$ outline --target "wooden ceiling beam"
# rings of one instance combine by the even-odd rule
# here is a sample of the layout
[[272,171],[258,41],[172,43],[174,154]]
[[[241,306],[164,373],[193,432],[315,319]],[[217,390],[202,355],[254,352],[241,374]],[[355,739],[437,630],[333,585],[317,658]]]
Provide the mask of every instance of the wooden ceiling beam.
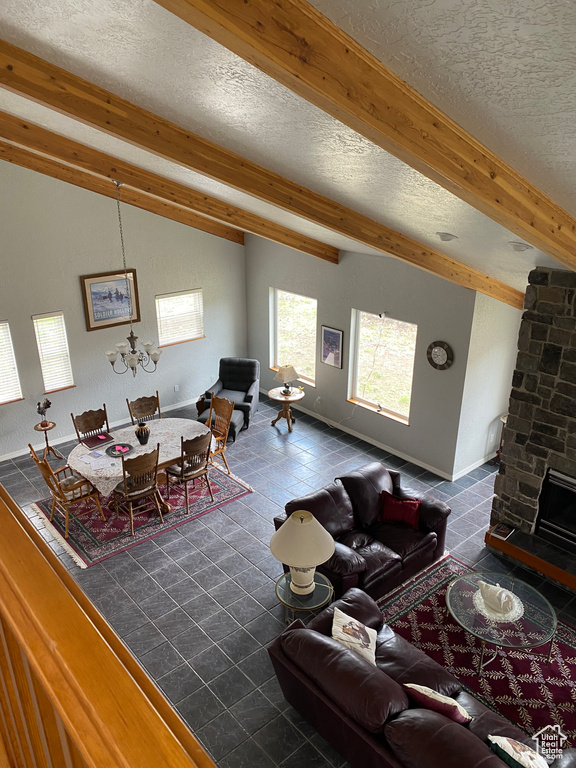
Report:
[[[113,181],[80,170],[12,144],[0,140],[0,159],[43,174],[110,198],[116,199],[116,186]],[[239,244],[244,244],[244,233],[231,227],[227,227],[211,219],[195,214],[187,209],[150,196],[132,188],[123,186],[120,193],[121,201],[171,220],[187,225]]]
[[[166,203],[176,205],[183,209],[189,209],[192,214],[200,214],[224,225],[227,230],[232,226],[312,255],[337,265],[339,253],[337,248],[308,237],[213,197],[79,143],[12,115],[0,111],[0,138],[45,156],[95,174],[103,178],[114,180],[137,191],[159,198]],[[159,203],[150,203],[157,207]]]
[[576,268],[576,219],[569,214],[409,86],[305,0],[154,0],[159,4],[315,105],[431,179],[520,237],[572,269]]
[[0,86],[47,106],[178,164],[203,174],[322,226],[464,287],[479,291],[517,308],[523,305],[523,293],[458,262],[354,211],[255,164],[121,98],[1,40],[0,42]]

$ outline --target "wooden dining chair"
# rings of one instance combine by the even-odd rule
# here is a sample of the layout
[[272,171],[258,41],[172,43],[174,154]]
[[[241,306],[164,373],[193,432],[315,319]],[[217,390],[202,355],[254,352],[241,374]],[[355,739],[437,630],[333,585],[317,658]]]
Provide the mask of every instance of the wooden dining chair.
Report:
[[163,523],[162,511],[169,511],[170,507],[161,498],[158,486],[158,470],[159,444],[157,444],[157,448],[150,452],[127,459],[122,456],[122,466],[123,480],[114,488],[112,503],[118,515],[121,507],[126,505],[130,519],[131,535],[134,536],[133,508],[135,503],[147,499],[154,505]]
[[30,453],[49,489],[52,500],[50,522],[52,522],[56,509],[62,512],[65,518],[65,538],[69,537],[69,522],[92,512],[93,510],[90,506],[84,505],[83,510],[71,516],[71,508],[80,503],[92,500],[99,512],[103,521],[106,522],[106,518],[102,509],[98,491],[88,480],[74,473],[72,469],[67,465],[54,471],[47,460],[40,460],[32,446],[29,444]]
[[71,417],[74,425],[79,442],[110,431],[105,403],[102,408],[97,410],[88,410],[77,416],[71,413]]
[[166,468],[166,476],[167,498],[170,499],[170,479],[178,483],[184,483],[186,511],[189,512],[189,499],[188,484],[191,480],[194,486],[197,479],[206,484],[213,502],[214,496],[210,484],[209,475],[210,446],[213,435],[209,432],[187,440],[181,437],[181,455],[178,463]]
[[133,424],[143,420],[145,421],[155,419],[156,412],[159,419],[161,415],[158,390],[154,396],[144,396],[132,401],[126,400],[131,419]]
[[211,427],[213,439],[210,454],[210,463],[215,466],[218,461],[222,460],[228,473],[231,474],[225,454],[230,424],[234,408],[234,403],[226,399],[212,395],[211,400],[210,411],[206,424]]

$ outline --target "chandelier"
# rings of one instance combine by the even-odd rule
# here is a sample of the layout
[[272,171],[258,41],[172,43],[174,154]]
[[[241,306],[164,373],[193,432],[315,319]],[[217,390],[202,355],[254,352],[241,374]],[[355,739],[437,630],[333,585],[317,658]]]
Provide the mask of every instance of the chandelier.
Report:
[[[143,351],[138,349],[136,345],[138,338],[134,333],[132,325],[132,294],[130,290],[123,235],[120,202],[120,189],[121,183],[116,181],[116,200],[125,282],[125,287],[130,319],[130,333],[127,338],[127,342],[116,343],[116,350],[107,351],[105,354],[115,373],[123,374],[130,370],[135,377],[139,368],[148,373],[152,373],[156,370],[157,364],[162,352],[152,341],[142,342]],[[115,367],[119,356],[123,367],[119,370]]]

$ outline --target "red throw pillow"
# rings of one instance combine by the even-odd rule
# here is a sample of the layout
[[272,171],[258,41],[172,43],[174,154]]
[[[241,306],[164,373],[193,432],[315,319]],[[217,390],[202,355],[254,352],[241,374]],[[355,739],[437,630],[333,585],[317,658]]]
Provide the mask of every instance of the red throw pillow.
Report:
[[409,498],[400,498],[396,497],[384,490],[381,494],[382,496],[382,506],[379,518],[380,522],[395,523],[400,523],[418,530],[419,516],[419,508],[421,503],[421,499]]

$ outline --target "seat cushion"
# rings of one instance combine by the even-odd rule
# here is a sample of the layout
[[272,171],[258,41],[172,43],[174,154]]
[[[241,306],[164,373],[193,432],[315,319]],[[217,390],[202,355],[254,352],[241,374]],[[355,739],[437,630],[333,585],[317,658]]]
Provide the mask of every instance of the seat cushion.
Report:
[[[147,492],[148,491],[152,492],[156,486],[156,482],[149,484],[149,486],[132,491],[128,488],[128,494],[126,498],[130,498],[132,496],[138,496]],[[120,481],[113,490],[113,493],[124,497],[124,482]]]
[[369,532],[371,536],[381,542],[400,556],[402,561],[418,549],[425,549],[430,546],[435,544],[437,538],[435,533],[426,533],[418,529],[414,529],[407,526],[393,523],[378,523],[370,527]]
[[476,698],[462,690],[453,697],[459,702],[473,718],[466,728],[482,741],[486,743],[488,735],[504,736],[512,738],[534,748],[534,741],[529,736],[507,720],[488,708]]
[[393,720],[386,724],[384,732],[390,748],[405,768],[459,768],[466,766],[473,768],[503,768],[503,763],[486,744],[479,739],[466,727],[447,718],[441,714],[424,709],[413,708],[402,712]]
[[332,536],[336,539],[354,528],[354,516],[350,500],[341,482],[335,481],[325,487],[306,495],[292,500],[285,505],[285,511],[288,517],[293,512],[299,510],[308,510]]
[[380,732],[389,718],[408,707],[408,697],[401,687],[384,673],[359,656],[331,638],[309,629],[295,629],[285,632],[281,637],[282,649],[286,656],[313,680],[315,684],[361,726],[372,732]]
[[354,550],[363,557],[367,565],[366,569],[362,575],[362,583],[366,586],[373,580],[389,570],[398,569],[401,567],[401,559],[399,555],[391,549],[365,532],[359,531],[351,531],[340,538],[340,543],[344,544]]

